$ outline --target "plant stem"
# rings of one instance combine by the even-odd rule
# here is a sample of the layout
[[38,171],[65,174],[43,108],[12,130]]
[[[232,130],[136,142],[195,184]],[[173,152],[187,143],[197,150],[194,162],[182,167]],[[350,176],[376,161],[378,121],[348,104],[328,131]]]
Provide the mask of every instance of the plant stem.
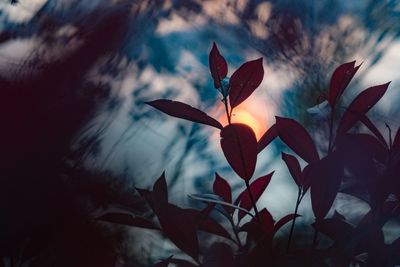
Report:
[[391,129],[390,127],[386,122],[385,125],[388,129],[389,141],[389,148],[391,151],[392,145],[392,138]]
[[259,213],[257,207],[252,193],[250,187],[249,181],[246,180],[245,182],[246,186],[248,192],[254,209],[255,213],[255,215],[259,223],[261,223],[260,216],[259,218]]
[[225,107],[225,109],[229,125],[230,123],[231,125],[231,119],[228,106],[228,102],[226,98],[224,99],[223,100]]
[[243,246],[237,232],[236,227],[234,224],[233,220],[230,216],[229,220],[232,226],[232,229],[234,233],[237,240],[237,245],[239,246],[240,250]]
[[286,252],[288,253],[289,251],[292,238],[292,237],[294,230],[295,223],[298,210],[299,205],[301,201],[301,190],[299,187],[298,193],[298,197],[297,199],[294,213],[295,217],[293,218],[290,231],[288,241]]

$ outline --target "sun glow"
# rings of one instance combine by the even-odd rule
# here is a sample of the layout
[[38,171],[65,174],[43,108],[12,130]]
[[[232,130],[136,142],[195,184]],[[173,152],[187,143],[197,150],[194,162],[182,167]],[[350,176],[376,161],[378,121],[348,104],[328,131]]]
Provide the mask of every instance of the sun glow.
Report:
[[[246,109],[245,107],[241,107],[239,106],[233,110],[231,121],[233,123],[242,123],[247,125],[251,127],[255,133],[257,138],[258,141],[264,133],[266,129],[266,122],[261,119],[260,117]],[[226,114],[225,114],[218,120],[222,123],[220,124],[226,125],[228,124]]]

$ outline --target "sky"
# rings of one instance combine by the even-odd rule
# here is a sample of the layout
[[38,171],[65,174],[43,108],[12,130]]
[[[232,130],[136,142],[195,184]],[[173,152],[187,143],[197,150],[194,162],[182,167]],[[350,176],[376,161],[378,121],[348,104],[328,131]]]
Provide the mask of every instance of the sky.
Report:
[[[344,104],[348,104],[357,92],[370,86],[392,81],[388,93],[370,114],[382,130],[385,122],[398,129],[400,122],[394,115],[398,110],[399,93],[400,45],[398,20],[400,4],[395,1],[296,1],[258,1],[234,0],[212,1],[127,1],[21,0],[12,6],[9,1],[1,0],[0,5],[0,28],[2,32],[15,31],[13,37],[0,42],[0,77],[9,81],[16,75],[29,76],[42,72],[40,66],[61,60],[76,52],[87,43],[87,38],[101,21],[101,15],[118,14],[124,18],[122,38],[108,52],[98,57],[83,76],[85,82],[110,88],[105,100],[99,102],[94,113],[80,129],[71,144],[72,148],[79,147],[80,141],[93,135],[98,138],[96,153],[90,153],[83,158],[88,169],[109,171],[115,174],[128,176],[136,187],[149,187],[165,169],[173,201],[192,205],[186,195],[203,191],[210,191],[215,172],[221,173],[239,191],[241,182],[228,166],[219,146],[219,134],[214,130],[166,116],[150,108],[143,102],[168,97],[202,109],[226,125],[221,98],[213,87],[208,65],[208,54],[214,41],[228,62],[228,77],[244,62],[263,56],[264,79],[255,93],[237,109],[234,119],[251,124],[258,138],[275,122],[275,115],[292,117],[306,123],[316,141],[321,136],[314,130],[324,119],[308,113],[307,109],[315,106],[318,92],[326,91],[331,73],[340,64],[354,60],[363,65],[345,95]],[[296,189],[280,159],[279,151],[288,149],[278,140],[260,154],[255,177],[276,170],[268,189],[261,199],[260,205],[266,205],[275,216],[280,217],[293,209]],[[338,200],[336,207],[349,216],[365,212],[363,209],[354,211]],[[310,211],[310,205],[304,205],[299,210]],[[50,22],[54,24],[50,31],[44,26]],[[91,14],[98,14],[92,26]],[[319,147],[321,154],[325,148]]]

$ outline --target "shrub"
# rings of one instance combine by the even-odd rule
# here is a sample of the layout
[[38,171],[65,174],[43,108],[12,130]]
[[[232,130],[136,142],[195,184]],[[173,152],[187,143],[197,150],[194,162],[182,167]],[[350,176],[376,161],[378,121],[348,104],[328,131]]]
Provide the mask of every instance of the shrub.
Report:
[[[243,181],[243,190],[234,200],[229,182],[217,173],[212,187],[214,194],[192,195],[194,199],[208,203],[203,210],[179,207],[169,202],[167,185],[164,172],[155,182],[152,190],[136,189],[147,202],[158,219],[158,223],[129,213],[107,213],[99,218],[105,221],[138,227],[159,230],[183,252],[190,256],[192,260],[180,259],[172,256],[158,262],[153,266],[167,266],[172,263],[178,266],[313,266],[393,266],[400,263],[400,238],[389,244],[385,244],[382,228],[388,221],[399,217],[400,211],[400,130],[393,137],[389,126],[389,143],[366,114],[385,94],[390,83],[370,87],[358,94],[342,115],[338,111],[338,104],[343,93],[360,66],[355,66],[355,61],[343,64],[334,71],[327,94],[323,97],[330,108],[327,144],[318,144],[327,147],[327,155],[320,155],[312,137],[300,123],[290,118],[276,117],[276,121],[258,141],[252,129],[244,124],[231,122],[232,111],[250,96],[262,82],[264,72],[261,58],[244,63],[228,78],[227,63],[214,42],[209,57],[209,65],[215,88],[220,92],[229,125],[223,127],[220,122],[203,112],[184,103],[165,99],[154,100],[147,104],[171,116],[207,125],[219,129],[221,148],[230,166]],[[257,155],[276,138],[280,138],[296,155],[282,153],[282,158],[298,188],[298,194],[294,212],[276,220],[266,208],[258,209],[256,203],[267,187],[274,173],[268,170],[263,177],[254,177]],[[312,225],[316,232],[309,245],[294,251],[290,249],[299,205],[308,191],[310,191],[312,209],[315,219]],[[339,190],[368,202],[370,209],[354,226],[344,216],[335,211],[333,216],[327,217]],[[200,230],[225,238],[227,242],[217,241],[201,251],[199,244],[208,241],[199,239],[196,233]],[[286,246],[277,245],[275,236],[278,230],[289,222],[291,226]],[[229,231],[208,214],[214,209],[223,214],[232,227]],[[368,134],[351,131],[358,122],[364,124],[372,133]],[[319,247],[322,237],[332,241],[328,249]],[[302,170],[298,156],[307,164]],[[242,218],[250,216],[249,220],[243,224]]]

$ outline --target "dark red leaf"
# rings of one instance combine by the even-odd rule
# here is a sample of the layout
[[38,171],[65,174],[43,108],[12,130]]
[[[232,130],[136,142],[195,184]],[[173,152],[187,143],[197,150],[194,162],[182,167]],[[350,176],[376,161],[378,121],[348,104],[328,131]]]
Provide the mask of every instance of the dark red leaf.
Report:
[[[216,173],[216,177],[213,186],[213,193],[221,197],[225,202],[232,203],[232,199],[231,188],[228,182],[223,178]],[[233,212],[233,208],[227,206],[223,206],[223,207],[228,213],[232,213]]]
[[337,240],[345,238],[349,236],[350,236],[354,229],[354,227],[350,224],[343,220],[338,219],[334,218],[328,218],[330,219],[319,220],[312,224],[313,227],[318,231],[326,235],[333,240]]
[[305,194],[307,190],[308,190],[311,185],[311,183],[310,176],[308,174],[311,168],[312,164],[312,163],[310,164],[305,166],[302,173],[303,181],[303,194]]
[[328,101],[332,109],[335,105],[337,101],[343,93],[346,88],[357,71],[359,69],[360,65],[355,67],[355,61],[354,61],[347,63],[343,64],[336,68],[331,78],[329,91],[328,96]]
[[151,229],[160,229],[160,228],[150,221],[144,218],[136,216],[135,217],[132,215],[127,213],[111,212],[97,218],[97,220],[114,223],[130,226]]
[[346,133],[349,129],[353,127],[355,123],[375,105],[382,97],[385,93],[387,89],[390,82],[388,83],[371,87],[361,92],[352,102],[346,110],[339,124],[337,131],[338,135]]
[[212,126],[222,130],[223,127],[220,122],[209,116],[205,113],[187,104],[181,102],[164,99],[161,99],[153,101],[147,102],[145,103],[171,116],[187,120],[204,124]]
[[255,60],[246,62],[242,65],[235,71],[230,79],[229,84],[229,95],[231,109],[237,106],[249,97],[261,83],[263,79],[264,71],[263,69],[262,58],[260,58]]
[[311,137],[304,127],[294,119],[284,118],[276,116],[276,123],[279,136],[285,144],[289,146],[291,149],[308,163],[317,161],[319,160],[319,156],[314,143]]
[[283,217],[275,224],[274,229],[274,233],[275,233],[282,227],[287,223],[291,221],[295,218],[301,216],[297,214],[289,214]]
[[319,161],[314,163],[310,168],[308,175],[311,182],[311,200],[312,208],[317,221],[324,218],[330,209],[337,194],[343,175],[344,171],[343,164],[338,156],[338,154],[334,152]]
[[233,123],[223,128],[220,134],[221,138],[220,143],[225,156],[228,162],[233,169],[239,176],[245,180],[250,180],[255,170],[256,163],[257,159],[257,140],[255,134],[251,128],[245,124]]
[[372,132],[383,145],[387,146],[386,142],[384,138],[380,132],[375,125],[371,122],[369,118],[368,118],[365,114],[360,116],[360,121]]
[[276,124],[273,124],[263,135],[258,142],[257,152],[259,153],[273,141],[278,135]]
[[[267,187],[272,177],[274,172],[271,172],[271,173],[261,177],[257,179],[253,182],[250,185],[250,189],[254,198],[254,201],[257,202],[260,197]],[[249,211],[253,208],[250,195],[247,190],[246,188],[239,196],[240,200],[239,206]],[[240,219],[245,215],[245,212],[239,210],[238,216],[240,221]]]
[[187,212],[183,209],[171,204],[166,204],[156,215],[158,216],[161,227],[164,234],[179,248],[193,258],[197,260],[199,251],[198,241],[197,234],[197,227],[193,217]]
[[226,60],[224,58],[220,53],[217,46],[214,42],[211,50],[209,56],[209,65],[210,71],[214,81],[214,87],[216,88],[220,88],[221,86],[221,80],[223,80],[226,76],[228,71],[227,64]]
[[203,264],[202,266],[212,267],[216,267],[227,266],[231,267],[235,266],[233,252],[231,247],[225,243],[217,242],[218,243],[213,243],[206,251],[204,255]]
[[157,201],[160,203],[168,203],[168,192],[167,185],[165,177],[165,173],[164,171],[154,184],[153,187],[153,194],[155,198],[155,201]]
[[162,260],[164,261],[161,261],[151,266],[154,267],[168,267],[170,262],[166,260]]
[[400,149],[400,127],[399,127],[396,134],[392,145],[392,149],[395,151],[399,151]]
[[227,239],[231,239],[231,237],[227,230],[222,226],[211,218],[208,217],[202,221],[199,225],[199,230],[201,230],[210,233],[227,238]]
[[256,241],[267,236],[272,239],[274,232],[274,224],[275,222],[272,216],[269,211],[265,208],[259,212],[260,223],[256,217],[252,218],[249,222],[245,223],[240,229],[240,231],[244,231],[247,232],[250,237]]
[[300,165],[296,157],[286,153],[282,152],[282,158],[286,164],[288,168],[291,175],[298,187],[302,187],[303,185],[303,173],[302,173]]
[[[362,157],[373,158],[383,163],[387,160],[388,150],[386,146],[385,146],[372,135],[368,134],[361,133],[359,134],[347,134],[340,136],[337,142],[337,146],[338,150],[341,154],[347,165],[354,159],[350,158],[355,156],[353,155],[357,155],[357,159],[361,159]],[[359,166],[359,168],[366,169],[366,166]]]
[[213,219],[207,216],[209,215],[201,211],[193,209],[185,209],[185,211],[190,217],[194,218],[194,220],[199,230],[200,230],[230,239],[231,239],[231,237],[227,230]]
[[275,222],[272,216],[269,211],[265,208],[259,212],[259,215],[262,227],[265,233],[269,234],[273,234],[274,228],[274,224]]

